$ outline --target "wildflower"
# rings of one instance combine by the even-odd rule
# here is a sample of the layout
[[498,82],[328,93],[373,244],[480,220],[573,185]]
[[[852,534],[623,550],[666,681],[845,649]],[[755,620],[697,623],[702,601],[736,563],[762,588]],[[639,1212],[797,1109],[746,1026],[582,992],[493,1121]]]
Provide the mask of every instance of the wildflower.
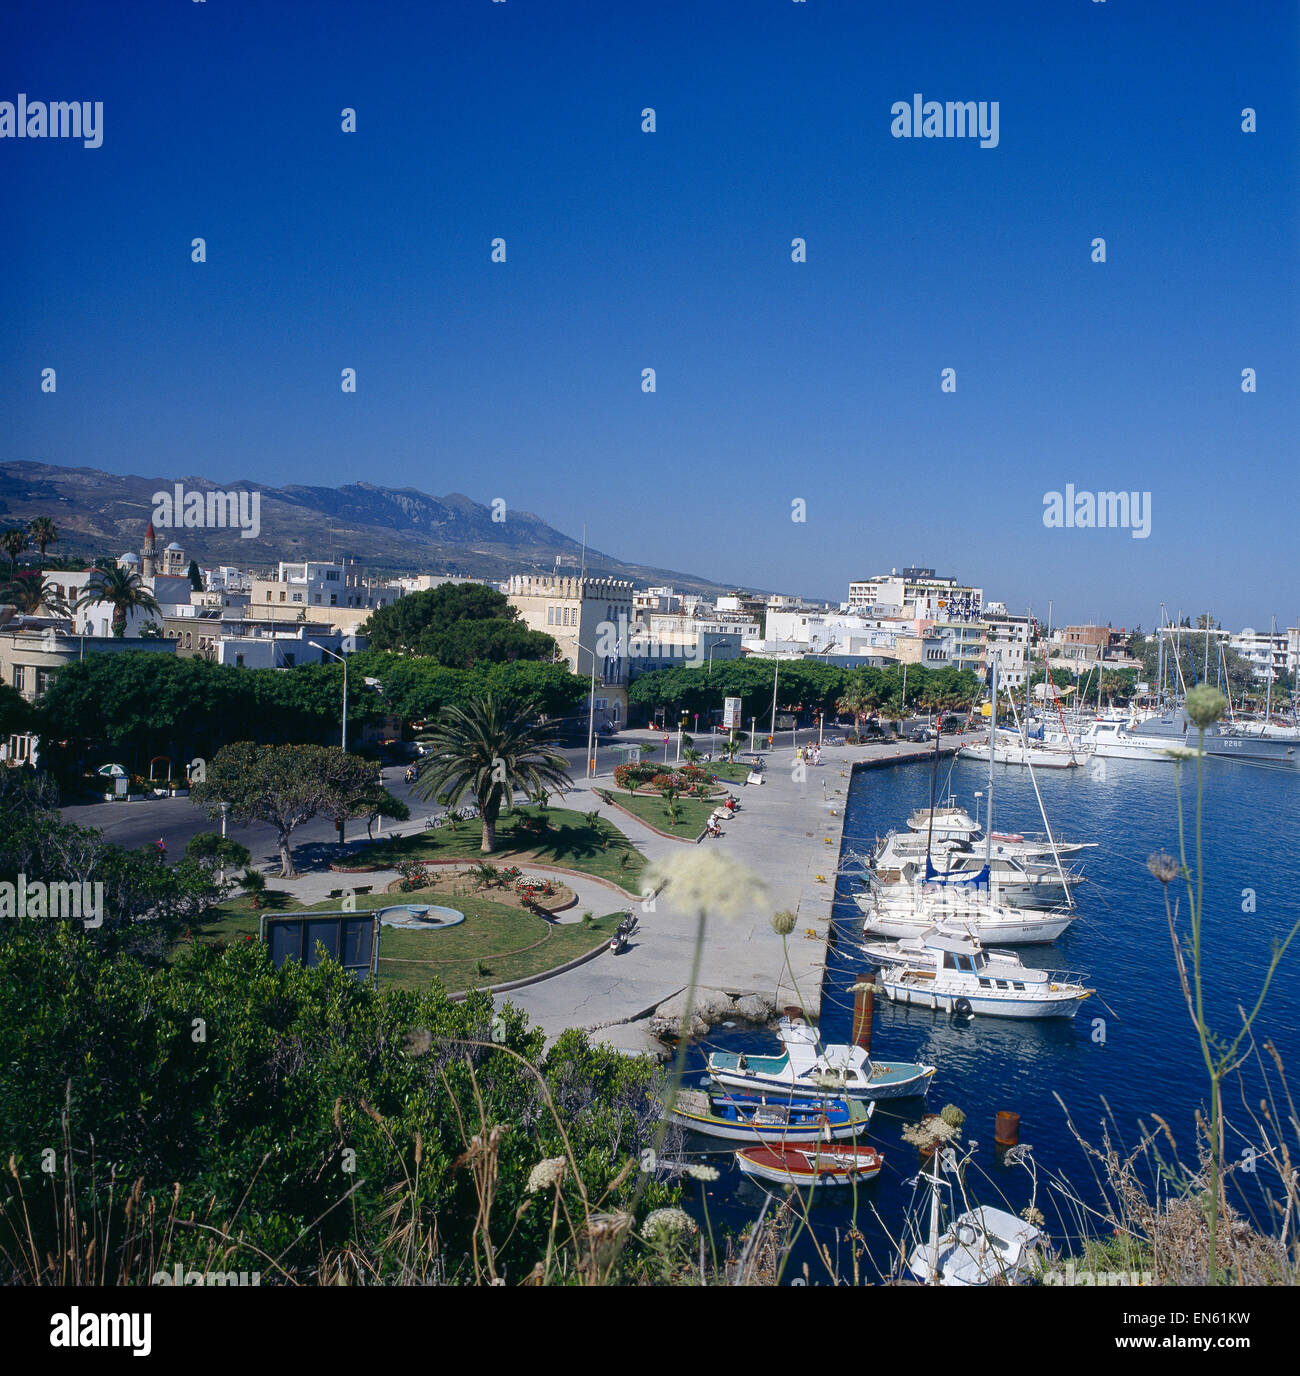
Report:
[[680,852],[650,867],[646,874],[646,882],[657,891],[665,885],[669,886],[672,899],[686,908],[719,916],[739,915],[761,899],[766,887],[753,872],[723,852],[693,849],[684,853]]
[[1033,1206],[1028,1206],[1021,1212],[1021,1216],[1027,1222],[1036,1227],[1041,1227],[1045,1221],[1043,1213]]
[[1223,696],[1207,684],[1201,684],[1193,688],[1187,693],[1184,703],[1184,711],[1194,725],[1203,730],[1214,724],[1221,716],[1226,703]]
[[940,1116],[943,1122],[957,1129],[961,1128],[965,1121],[967,1115],[958,1107],[949,1103],[942,1110]]
[[1182,762],[1195,759],[1203,752],[1185,747],[1172,747],[1160,752],[1177,762]]
[[530,1172],[526,1188],[528,1193],[533,1194],[553,1186],[558,1188],[564,1177],[567,1162],[565,1157],[547,1158],[534,1165]]
[[670,1241],[680,1235],[688,1237],[694,1234],[697,1230],[695,1223],[685,1211],[675,1207],[667,1207],[652,1211],[646,1218],[641,1229],[643,1238],[652,1242],[657,1240]]
[[696,1164],[685,1167],[685,1173],[697,1180],[704,1182],[716,1181],[720,1176],[717,1169],[707,1165]]
[[819,1071],[809,1077],[810,1082],[819,1087],[832,1090],[842,1089],[845,1083],[844,1076],[826,1071]]
[[1151,874],[1163,884],[1167,885],[1175,880],[1179,875],[1180,867],[1177,861],[1171,856],[1163,852],[1152,853],[1147,862],[1147,867]]
[[783,937],[787,936],[793,931],[796,924],[796,916],[793,911],[783,910],[774,914],[771,920],[771,927],[777,935]]

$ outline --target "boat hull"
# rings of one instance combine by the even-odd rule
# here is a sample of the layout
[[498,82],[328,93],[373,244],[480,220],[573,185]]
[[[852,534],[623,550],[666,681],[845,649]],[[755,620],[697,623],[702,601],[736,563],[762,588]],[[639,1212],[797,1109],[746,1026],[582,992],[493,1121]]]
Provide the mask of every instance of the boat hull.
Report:
[[[1016,915],[992,921],[953,915],[951,920],[967,929],[982,941],[991,944],[1025,945],[1050,943],[1059,938],[1074,920],[1072,915],[1035,917],[1031,910],[1003,909]],[[935,925],[938,914],[910,911],[864,910],[863,933],[867,936],[882,936],[897,939],[919,937]]]
[[1023,994],[1018,997],[965,991],[943,991],[917,984],[885,978],[881,981],[884,993],[892,1002],[951,1013],[960,1000],[966,1000],[973,1014],[1031,1020],[1073,1018],[1088,995],[1086,991],[1064,996],[1045,995],[1038,997]]
[[789,1187],[806,1186],[819,1187],[852,1185],[875,1179],[883,1165],[883,1156],[871,1146],[806,1151],[794,1148],[762,1147],[750,1148],[736,1152],[737,1165],[743,1173],[753,1178]]
[[[807,1145],[815,1147],[820,1142],[845,1141],[861,1135],[868,1127],[874,1103],[852,1100],[835,1110],[820,1113],[810,1100],[803,1116],[808,1122],[765,1122],[760,1111],[745,1119],[725,1117],[711,1112],[700,1112],[693,1103],[676,1104],[671,1113],[673,1120],[690,1130],[718,1139],[751,1144]],[[760,1107],[760,1100],[755,1096],[735,1096],[744,1109]],[[788,1098],[783,1101],[761,1106],[778,1109],[800,1105],[801,1101]]]
[[[876,1067],[870,1080],[836,1086],[834,1093],[838,1096],[861,1100],[879,1100],[923,1096],[927,1091],[936,1067],[913,1063],[891,1064]],[[708,1069],[711,1076],[720,1085],[742,1091],[793,1094],[806,1094],[816,1087],[809,1084],[795,1084],[790,1080],[754,1071],[716,1064],[716,1058],[710,1058]]]

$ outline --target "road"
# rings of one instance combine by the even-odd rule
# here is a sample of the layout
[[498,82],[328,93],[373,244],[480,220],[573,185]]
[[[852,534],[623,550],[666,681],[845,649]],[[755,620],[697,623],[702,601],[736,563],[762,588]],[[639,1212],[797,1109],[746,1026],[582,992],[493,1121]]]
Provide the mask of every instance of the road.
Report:
[[[180,859],[190,838],[199,832],[219,830],[219,820],[210,819],[207,809],[184,797],[67,806],[61,812],[67,823],[100,829],[106,838],[130,850],[164,840],[169,863]],[[279,860],[274,831],[268,825],[256,823],[242,827],[229,822],[226,834],[250,848],[254,867],[278,869]],[[392,766],[381,771],[386,788],[410,806],[412,821],[400,829],[410,831],[413,823],[443,810],[411,795],[411,788],[405,781],[405,766]],[[294,848],[330,845],[336,840],[334,824],[319,818],[303,824],[293,834]],[[625,758],[607,738],[599,740],[597,752],[597,780],[612,781],[613,768]],[[560,747],[575,780],[585,777],[586,744]],[[662,743],[663,732],[628,729],[611,740],[621,744]],[[777,734],[777,749],[790,750],[793,735],[801,745],[817,741],[817,728],[804,728],[795,733],[783,731]],[[694,737],[698,749],[711,752],[715,747],[710,732]],[[365,838],[364,824],[349,823],[348,838]],[[669,762],[675,761],[677,742],[673,733],[667,754]],[[766,754],[766,734],[759,732],[761,746]]]

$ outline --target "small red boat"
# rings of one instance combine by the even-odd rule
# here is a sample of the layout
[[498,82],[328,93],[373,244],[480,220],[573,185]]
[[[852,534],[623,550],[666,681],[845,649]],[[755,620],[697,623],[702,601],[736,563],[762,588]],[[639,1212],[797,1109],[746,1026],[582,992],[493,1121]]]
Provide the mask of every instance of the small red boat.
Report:
[[878,1176],[883,1164],[882,1154],[871,1146],[836,1143],[814,1148],[773,1145],[756,1146],[736,1152],[737,1165],[745,1175],[785,1185],[839,1186],[864,1182]]

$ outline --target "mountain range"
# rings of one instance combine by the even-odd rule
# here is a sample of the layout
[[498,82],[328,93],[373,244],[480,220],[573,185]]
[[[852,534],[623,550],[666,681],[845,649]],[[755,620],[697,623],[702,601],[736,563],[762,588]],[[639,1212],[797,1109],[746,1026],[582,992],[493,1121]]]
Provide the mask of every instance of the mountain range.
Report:
[[[260,492],[260,534],[245,540],[234,529],[197,527],[158,532],[161,546],[173,538],[202,565],[231,565],[265,570],[282,560],[353,558],[376,573],[446,573],[499,581],[514,573],[577,572],[584,562],[583,545],[531,513],[507,508],[497,520],[491,507],[456,492],[439,498],[411,488],[394,489],[362,481],[338,488],[294,485],[276,489],[243,481],[221,485],[199,476],[156,478],[24,461],[0,463],[0,526],[27,522],[40,515],[53,519],[61,536],[50,554],[96,557],[139,550],[159,492],[172,493],[178,481],[187,492]],[[589,574],[629,579],[639,584],[669,584],[679,590],[713,596],[731,589],[696,575],[633,563],[587,547],[584,563]]]

